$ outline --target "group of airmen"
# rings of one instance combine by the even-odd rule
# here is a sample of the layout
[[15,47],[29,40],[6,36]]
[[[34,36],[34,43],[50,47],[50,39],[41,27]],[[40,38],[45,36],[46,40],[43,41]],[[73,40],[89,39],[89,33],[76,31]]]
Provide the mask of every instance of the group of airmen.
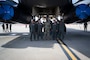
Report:
[[2,26],[3,32],[11,32],[12,30],[12,24],[10,23],[3,23]]
[[62,19],[60,20],[56,19],[52,19],[51,17],[51,19],[47,18],[44,20],[43,19],[43,23],[41,19],[38,19],[36,22],[35,19],[31,19],[31,21],[29,25],[30,31],[30,38],[31,42],[33,40],[41,40],[39,39],[43,40],[43,39],[47,40],[51,39],[54,40],[59,39],[63,40],[65,35],[66,29],[65,25]]

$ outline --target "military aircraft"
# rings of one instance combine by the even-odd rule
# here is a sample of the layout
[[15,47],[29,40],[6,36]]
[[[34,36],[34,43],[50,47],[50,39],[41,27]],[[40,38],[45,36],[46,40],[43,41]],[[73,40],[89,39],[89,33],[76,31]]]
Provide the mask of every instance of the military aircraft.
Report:
[[[3,18],[6,17],[2,14],[0,14],[0,21],[3,22],[13,23],[18,22],[28,24],[32,18],[35,18],[35,16],[38,16],[39,18],[43,16],[44,15],[53,15],[55,17],[61,16],[65,19],[63,19],[65,23],[71,23],[76,22],[81,23],[90,21],[90,15],[88,14],[89,15],[83,14],[85,15],[83,19],[83,17],[82,15],[79,19],[79,15],[76,14],[76,12],[77,6],[82,5],[80,4],[90,7],[90,2],[89,0],[88,0],[89,2],[88,3],[82,2],[87,0],[77,0],[73,3],[74,0],[18,0],[18,3],[15,2],[15,0],[0,0],[0,7],[2,7],[4,5],[9,5],[14,8],[11,10],[14,12],[10,14],[13,15],[9,18],[11,19],[7,19],[8,17],[8,15],[6,19]],[[4,14],[9,14],[9,11],[5,10],[7,11],[4,11]],[[87,11],[81,11],[81,13],[80,11],[81,15]]]

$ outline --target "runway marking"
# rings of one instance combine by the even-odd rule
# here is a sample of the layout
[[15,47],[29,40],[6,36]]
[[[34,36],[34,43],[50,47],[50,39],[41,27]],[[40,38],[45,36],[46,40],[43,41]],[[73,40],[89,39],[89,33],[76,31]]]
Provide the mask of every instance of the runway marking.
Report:
[[71,59],[68,60],[81,60],[77,58],[72,52],[71,50],[70,52],[70,50],[62,41],[58,39],[58,41],[59,43],[69,56]]

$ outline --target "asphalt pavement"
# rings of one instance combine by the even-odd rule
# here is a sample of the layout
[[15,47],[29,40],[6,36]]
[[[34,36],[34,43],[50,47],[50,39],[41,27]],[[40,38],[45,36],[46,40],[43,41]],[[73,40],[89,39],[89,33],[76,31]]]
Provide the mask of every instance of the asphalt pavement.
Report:
[[[12,27],[12,32],[3,32],[1,25],[0,26],[0,60],[69,60],[69,59],[62,48],[60,44],[56,42],[58,41],[55,40],[36,40],[30,41],[29,36],[29,30],[28,25],[26,29],[26,25],[20,24],[13,24]],[[67,32],[63,41],[66,44],[68,48],[72,50],[75,55],[81,60],[90,60],[90,46],[89,48],[90,44],[90,25],[88,25],[88,27],[87,32],[84,32],[83,29],[83,24],[69,24],[65,25],[67,26]]]

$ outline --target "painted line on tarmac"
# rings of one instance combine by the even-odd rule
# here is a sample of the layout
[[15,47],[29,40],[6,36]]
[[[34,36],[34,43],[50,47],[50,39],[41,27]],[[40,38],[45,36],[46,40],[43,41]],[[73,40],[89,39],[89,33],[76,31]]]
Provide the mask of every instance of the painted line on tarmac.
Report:
[[61,40],[57,39],[59,40],[57,40],[58,42],[61,46],[64,52],[68,58],[70,60],[80,60],[70,48]]

